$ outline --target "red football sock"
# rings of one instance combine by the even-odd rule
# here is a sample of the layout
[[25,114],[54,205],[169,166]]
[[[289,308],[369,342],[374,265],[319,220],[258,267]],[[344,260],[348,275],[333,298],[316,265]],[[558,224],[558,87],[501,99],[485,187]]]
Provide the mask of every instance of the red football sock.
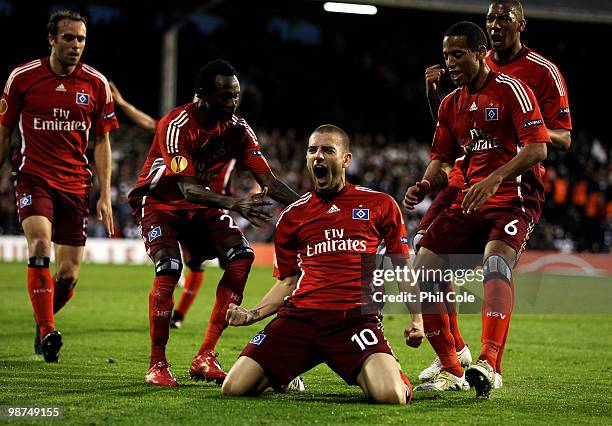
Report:
[[[455,303],[452,303],[445,299],[446,308],[449,316],[450,331],[454,339],[455,350],[458,352],[465,347],[465,343],[463,339],[459,330],[458,321],[458,316],[456,310]],[[445,290],[446,294],[450,293],[454,293],[453,285],[449,282],[445,282]]]
[[[508,320],[508,324],[506,328],[503,340],[497,358],[496,365],[495,369],[497,373],[502,374],[502,367],[501,367],[503,355],[506,343],[508,337],[511,315],[509,315]],[[514,305],[514,296],[515,289],[513,280],[510,285],[512,293],[512,310]]]
[[169,337],[170,321],[170,317],[174,303],[173,294],[178,278],[170,275],[156,277],[154,281],[152,289],[149,296],[149,313],[150,327],[151,349],[150,366],[153,366],[156,362],[166,361],[165,348]]
[[228,307],[230,303],[240,304],[242,300],[242,295],[248,276],[253,259],[240,259],[227,264],[224,274],[217,288],[216,295],[216,300],[210,318],[203,343],[198,354],[202,354],[206,351],[214,349],[220,337],[227,325],[225,318]]
[[431,345],[442,363],[442,370],[447,371],[459,377],[463,376],[463,371],[459,363],[457,358],[453,336],[450,331],[449,320],[449,316],[444,313],[439,314],[424,314],[423,317],[425,333]]
[[29,266],[27,276],[28,290],[35,316],[36,322],[39,328],[40,332],[42,338],[55,329],[53,311],[53,285],[47,262],[47,267],[33,266]]
[[504,343],[504,337],[509,327],[510,319],[512,311],[513,295],[513,285],[497,277],[484,282],[484,298],[482,312],[482,318],[483,326],[481,339],[482,345],[482,349],[479,358],[487,361],[491,366],[496,367],[498,355]]
[[74,285],[63,283],[58,282],[57,275],[54,275],[53,278],[54,291],[53,304],[53,310],[54,314],[58,312],[61,308],[65,306],[68,301],[72,298],[74,294],[74,290],[76,283],[75,281]]
[[204,271],[197,271],[189,270],[185,281],[185,285],[180,299],[177,307],[175,310],[181,314],[184,319],[195,298],[200,288],[203,281],[204,275]]

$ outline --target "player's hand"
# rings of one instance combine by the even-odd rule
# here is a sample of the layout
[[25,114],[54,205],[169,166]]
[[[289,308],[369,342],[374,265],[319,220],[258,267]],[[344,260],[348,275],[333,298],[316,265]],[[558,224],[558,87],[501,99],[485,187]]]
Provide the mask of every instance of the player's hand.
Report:
[[230,303],[230,304],[226,313],[226,320],[229,325],[238,327],[239,326],[244,326],[252,324],[255,320],[254,315],[249,311],[243,307]]
[[120,92],[116,86],[113,81],[108,81],[109,84],[114,104],[120,107],[123,107],[126,103]]
[[408,188],[404,197],[403,204],[405,208],[411,210],[424,199],[425,195],[431,190],[431,186],[428,181],[424,180],[416,183],[416,184]]
[[463,213],[470,213],[479,209],[490,197],[494,195],[502,181],[501,177],[496,175],[491,174],[486,178],[470,187],[470,188],[463,191],[465,195],[462,205]]
[[406,327],[404,331],[404,335],[407,345],[414,348],[418,348],[421,344],[424,338],[424,330],[422,322],[414,321]]
[[238,201],[235,209],[253,225],[259,227],[264,223],[269,221],[272,215],[263,208],[272,204],[270,201],[264,201],[268,191],[266,186],[262,191],[245,198]]
[[425,73],[426,93],[434,92],[438,92],[439,84],[446,70],[437,64],[426,68]]
[[112,237],[114,232],[114,227],[112,205],[111,201],[110,196],[101,196],[97,203],[96,207],[97,219],[102,221],[107,232],[109,237]]

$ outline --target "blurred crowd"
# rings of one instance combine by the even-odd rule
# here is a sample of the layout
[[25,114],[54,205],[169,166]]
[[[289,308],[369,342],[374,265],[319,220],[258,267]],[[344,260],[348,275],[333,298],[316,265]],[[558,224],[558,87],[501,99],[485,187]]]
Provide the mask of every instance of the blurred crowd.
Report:
[[[540,223],[530,240],[528,248],[543,250],[609,252],[612,246],[612,167],[609,160],[612,150],[597,139],[590,139],[578,131],[573,136],[572,148],[567,154],[551,150],[546,165],[545,185],[547,201]],[[429,160],[430,141],[397,140],[383,134],[357,134],[351,135],[351,149],[354,155],[348,174],[348,181],[391,194],[400,204],[407,187],[420,178]],[[113,199],[117,238],[139,238],[139,234],[126,199],[146,158],[153,136],[135,126],[125,124],[112,135],[113,157]],[[305,149],[308,136],[291,129],[286,131],[258,129],[257,133],[262,149],[275,174],[300,194],[310,190],[310,182],[305,167]],[[16,234],[20,232],[16,212],[9,162],[5,162],[0,174],[0,234]],[[239,196],[260,190],[247,171],[235,170],[230,183],[230,193]],[[259,228],[252,227],[244,218],[234,216],[249,241],[272,241],[274,219],[269,225]],[[433,198],[428,198],[413,211],[404,211],[409,233],[413,232]],[[95,218],[95,202],[98,194],[94,191],[91,201],[90,236],[100,237],[105,235],[103,227]],[[281,205],[273,205],[275,217],[283,210]]]

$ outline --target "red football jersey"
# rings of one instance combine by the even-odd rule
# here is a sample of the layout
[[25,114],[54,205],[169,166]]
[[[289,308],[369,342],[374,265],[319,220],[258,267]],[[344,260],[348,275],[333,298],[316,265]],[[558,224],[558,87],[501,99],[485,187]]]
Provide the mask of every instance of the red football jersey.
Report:
[[[517,78],[524,82],[533,92],[538,102],[546,127],[550,129],[562,129],[571,130],[572,128],[567,89],[563,76],[555,64],[523,45],[522,49],[513,61],[506,64],[499,64],[495,61],[492,49],[487,53],[486,62],[490,69],[497,72],[506,74]],[[449,185],[463,188],[464,184],[459,162],[453,169],[449,177]]]
[[494,71],[506,74],[517,78],[524,82],[533,92],[538,102],[546,127],[550,129],[562,129],[571,130],[572,128],[567,88],[563,77],[556,65],[524,45],[516,58],[511,62],[503,65],[495,62],[493,52],[489,51],[486,58],[487,65]]
[[0,125],[12,130],[18,121],[21,134],[21,149],[17,151],[13,157],[14,170],[34,174],[43,178],[51,186],[67,192],[85,194],[91,186],[91,173],[85,153],[88,145],[90,128],[94,122],[96,136],[101,136],[119,126],[114,113],[112,95],[107,80],[100,72],[85,64],[79,63],[72,74],[60,77],[51,70],[48,57],[27,63],[14,69],[7,80],[0,102]]
[[295,290],[287,301],[299,308],[348,310],[362,305],[364,300],[362,277],[362,262],[364,254],[375,255],[380,244],[384,242],[386,253],[407,255],[409,247],[402,215],[396,202],[387,194],[347,183],[339,193],[329,198],[323,198],[311,191],[285,209],[281,214],[277,224],[275,236],[275,249],[278,266],[278,277],[282,279],[302,272]]
[[133,204],[140,204],[152,209],[167,210],[205,208],[204,206],[192,204],[186,201],[176,182],[176,176],[196,177],[199,184],[215,192],[224,193],[231,170],[236,162],[241,166],[256,174],[271,172],[269,165],[262,154],[255,134],[245,120],[235,115],[228,122],[218,123],[214,129],[204,129],[197,122],[194,115],[198,103],[189,103],[173,110],[159,121],[153,143],[140,175],[130,196],[133,207],[139,207]]
[[[456,159],[465,155],[462,165],[463,174],[467,183],[473,185],[486,177],[513,158],[522,147],[530,143],[544,142],[551,143],[533,92],[522,82],[518,79],[491,71],[484,85],[479,91],[472,93],[465,87],[459,88],[444,98],[440,107],[431,155],[431,159],[439,159],[446,163],[453,164]],[[503,181],[495,194],[486,201],[481,210],[493,207],[514,207],[522,209],[533,217],[539,217],[543,195],[542,169],[537,165],[515,179]],[[455,207],[462,202],[464,194],[459,192]]]

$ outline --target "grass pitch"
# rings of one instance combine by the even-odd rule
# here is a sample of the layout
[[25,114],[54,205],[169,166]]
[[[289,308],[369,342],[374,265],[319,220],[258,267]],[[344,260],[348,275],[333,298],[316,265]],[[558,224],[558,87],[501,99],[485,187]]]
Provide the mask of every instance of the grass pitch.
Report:
[[[152,267],[84,265],[74,298],[55,320],[65,339],[59,364],[47,364],[33,353],[34,324],[26,287],[24,264],[0,263],[0,405],[23,406],[60,406],[65,413],[61,423],[84,424],[284,424],[481,424],[498,423],[543,424],[612,423],[612,315],[514,314],[504,361],[504,387],[493,393],[490,401],[476,400],[473,392],[426,393],[416,394],[414,402],[406,408],[369,404],[359,388],[347,386],[324,365],[304,374],[307,392],[280,394],[269,393],[257,398],[222,398],[216,385],[190,382],[187,370],[202,341],[221,271],[215,267],[207,270],[204,284],[181,330],[171,330],[168,356],[181,387],[177,389],[156,388],[144,384],[143,378],[148,365],[149,347],[148,324],[148,295],[152,280]],[[384,320],[386,335],[413,384],[417,383],[417,374],[432,361],[434,354],[427,342],[417,351],[404,345],[402,335],[407,316],[389,314]],[[264,326],[263,322],[250,327],[226,329],[217,348],[221,363],[227,371],[249,339]],[[273,282],[268,268],[252,270],[243,304],[248,307],[257,302]],[[480,316],[465,314],[458,321],[475,358],[479,352]],[[604,285],[603,278],[548,277],[558,285],[582,279],[587,286]],[[517,288],[543,279],[524,275],[517,277]]]

